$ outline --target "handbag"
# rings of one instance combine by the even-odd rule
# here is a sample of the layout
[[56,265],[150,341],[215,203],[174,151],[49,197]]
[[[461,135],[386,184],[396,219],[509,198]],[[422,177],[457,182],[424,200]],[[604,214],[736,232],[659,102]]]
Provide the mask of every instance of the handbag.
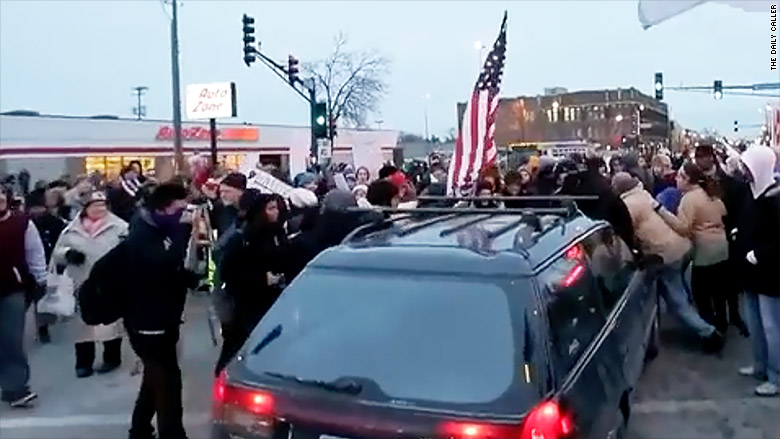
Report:
[[71,317],[75,312],[76,302],[74,292],[74,285],[72,279],[68,276],[64,274],[59,274],[51,268],[47,275],[47,286],[46,293],[37,305],[37,312],[42,313],[51,314],[64,317]]

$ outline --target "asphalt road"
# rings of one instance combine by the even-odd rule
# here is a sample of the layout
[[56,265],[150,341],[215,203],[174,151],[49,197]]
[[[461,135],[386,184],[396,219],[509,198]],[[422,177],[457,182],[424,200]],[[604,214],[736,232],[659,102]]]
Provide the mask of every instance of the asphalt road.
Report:
[[[750,379],[738,376],[736,370],[749,359],[749,343],[731,331],[725,351],[719,356],[711,356],[700,353],[674,322],[667,318],[663,324],[661,353],[657,359],[647,366],[644,376],[634,394],[628,438],[641,439],[780,439],[780,398],[766,399],[753,396],[753,387],[757,384]],[[139,377],[130,375],[132,356],[128,345],[124,346],[125,362],[122,369],[108,375],[77,379],[74,374],[74,351],[68,340],[68,326],[60,326],[53,329],[53,343],[45,346],[30,343],[30,358],[34,390],[41,395],[37,405],[34,409],[12,411],[6,406],[0,407],[0,439],[102,439],[126,437],[130,415],[139,383]],[[204,300],[190,300],[183,335],[182,366],[184,377],[185,425],[191,438],[208,438],[212,368],[218,351],[211,344],[206,318]]]

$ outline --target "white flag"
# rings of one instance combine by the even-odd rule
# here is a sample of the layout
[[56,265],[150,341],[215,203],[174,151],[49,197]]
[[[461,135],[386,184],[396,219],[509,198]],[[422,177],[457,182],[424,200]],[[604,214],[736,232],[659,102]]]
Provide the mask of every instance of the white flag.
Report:
[[736,7],[748,12],[769,12],[772,0],[666,0],[662,1],[656,0],[639,0],[638,5],[638,17],[641,24],[646,29],[682,13],[696,6],[710,2],[725,4],[731,6]]

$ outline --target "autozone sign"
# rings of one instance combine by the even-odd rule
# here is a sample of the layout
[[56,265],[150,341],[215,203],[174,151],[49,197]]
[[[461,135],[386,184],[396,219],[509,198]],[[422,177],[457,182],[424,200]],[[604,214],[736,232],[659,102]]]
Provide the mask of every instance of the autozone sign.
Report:
[[236,90],[235,83],[229,82],[221,83],[197,84],[189,84],[186,89],[186,111],[188,119],[213,119],[229,117],[236,117],[237,113],[236,96]]
[[[221,141],[250,142],[256,142],[259,138],[259,130],[255,127],[238,127],[234,128],[217,129],[217,139]],[[195,140],[210,141],[210,129],[206,127],[195,126],[193,127],[183,127],[181,132],[182,140],[188,141]],[[159,128],[156,136],[156,140],[173,140],[175,135],[173,126],[164,125]]]

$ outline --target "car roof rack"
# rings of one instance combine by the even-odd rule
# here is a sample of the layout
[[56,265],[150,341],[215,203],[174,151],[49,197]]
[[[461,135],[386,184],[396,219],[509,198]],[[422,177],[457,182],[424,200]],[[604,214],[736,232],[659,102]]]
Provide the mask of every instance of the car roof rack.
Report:
[[490,207],[425,207],[407,208],[373,207],[366,208],[356,207],[347,208],[347,212],[396,214],[397,216],[378,221],[359,227],[344,238],[343,243],[352,242],[369,234],[396,226],[400,221],[413,219],[418,216],[434,216],[425,220],[412,223],[405,227],[398,228],[393,232],[397,236],[405,236],[435,224],[450,220],[460,216],[466,216],[477,215],[472,219],[461,223],[440,232],[440,236],[444,237],[499,215],[520,215],[517,220],[505,225],[491,233],[491,237],[497,237],[523,224],[531,225],[535,230],[540,229],[539,215],[553,215],[564,218],[570,218],[580,214],[576,206],[575,200],[597,200],[598,196],[514,196],[480,197],[471,196],[463,197],[431,196],[422,196],[417,199],[423,201],[547,201],[553,204],[559,203],[560,207],[535,207],[531,206],[518,208]]

